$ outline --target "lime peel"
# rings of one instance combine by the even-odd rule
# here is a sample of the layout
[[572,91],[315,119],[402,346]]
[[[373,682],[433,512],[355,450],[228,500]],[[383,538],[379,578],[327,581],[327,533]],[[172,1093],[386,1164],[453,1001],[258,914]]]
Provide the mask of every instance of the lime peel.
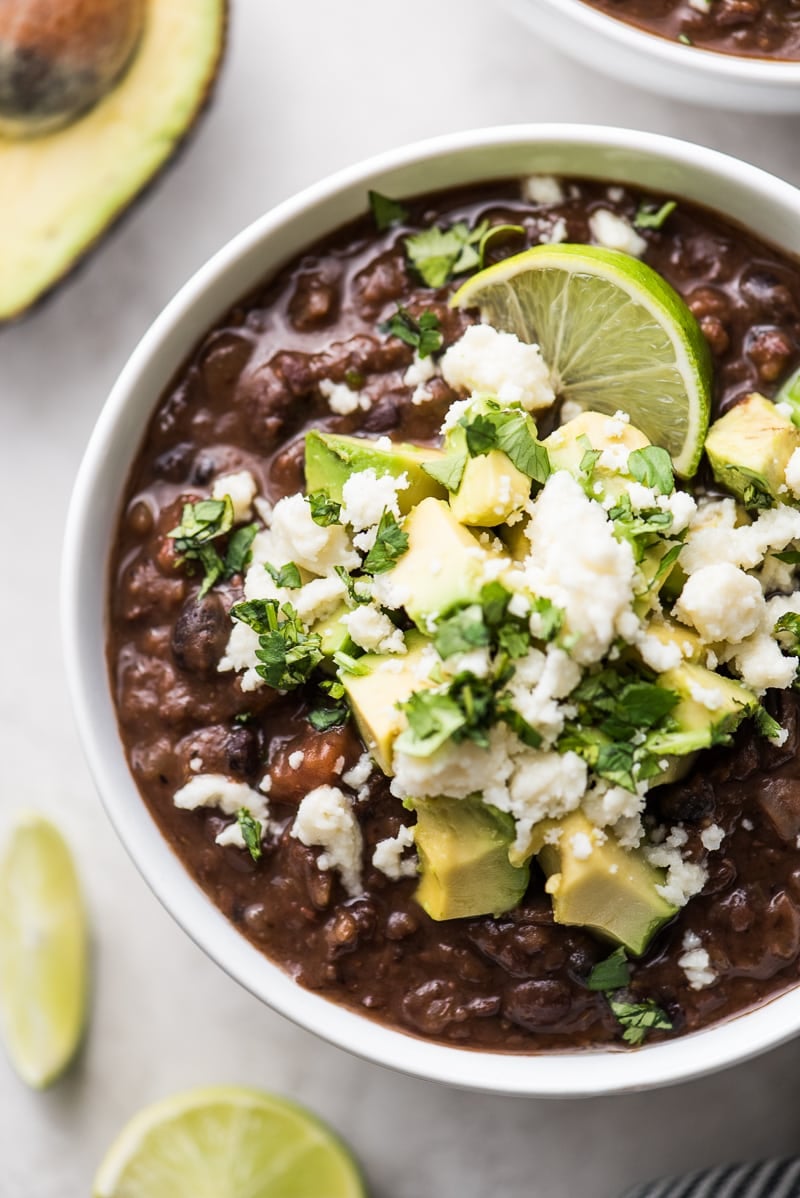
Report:
[[663,446],[670,454],[677,474],[689,478],[698,468],[709,420],[712,366],[709,348],[694,316],[674,289],[650,266],[620,251],[579,244],[541,245],[504,260],[471,277],[451,298],[452,307],[480,309],[482,320],[527,342],[538,342],[559,394],[582,407],[606,412],[625,411],[654,444]]

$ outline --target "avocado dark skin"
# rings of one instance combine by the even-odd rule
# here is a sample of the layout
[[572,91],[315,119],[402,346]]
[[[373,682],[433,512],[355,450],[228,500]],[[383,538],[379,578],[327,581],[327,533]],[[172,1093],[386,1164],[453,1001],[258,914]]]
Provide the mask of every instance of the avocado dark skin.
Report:
[[187,137],[212,93],[225,43],[227,0],[184,0],[166,5],[157,0],[0,0],[0,175],[20,181],[19,187],[0,190],[0,323],[15,319],[31,309],[74,269],[155,178]]

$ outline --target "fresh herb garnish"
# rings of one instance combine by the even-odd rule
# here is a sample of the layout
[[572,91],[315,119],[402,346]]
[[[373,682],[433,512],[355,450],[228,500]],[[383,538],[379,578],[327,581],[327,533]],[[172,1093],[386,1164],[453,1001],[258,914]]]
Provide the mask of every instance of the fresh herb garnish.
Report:
[[298,567],[294,562],[289,562],[278,569],[269,563],[265,563],[265,568],[270,575],[277,586],[289,589],[299,589],[302,585],[302,581]]
[[676,201],[670,200],[662,204],[657,210],[654,205],[641,204],[634,219],[634,226],[639,229],[660,229],[666,220],[677,207]]
[[535,614],[538,618],[538,630],[535,634],[537,639],[547,642],[554,640],[561,631],[565,620],[565,611],[546,597],[534,597],[531,602],[531,614]]
[[660,584],[668,576],[676,562],[683,548],[683,544],[679,543],[671,546],[661,558],[657,569],[649,583],[647,590],[650,591],[660,589]]
[[353,369],[345,370],[344,379],[345,383],[350,390],[358,391],[362,389],[366,382],[366,378],[364,374],[357,370]]
[[421,465],[423,470],[453,493],[457,492],[461,483],[468,459],[468,455],[466,451],[450,453],[439,461],[425,462]]
[[337,564],[334,568],[335,572],[343,583],[346,588],[349,601],[356,606],[370,602],[369,596],[360,594],[357,589],[356,580],[348,572],[345,567]]
[[221,500],[207,499],[183,506],[181,523],[167,534],[175,543],[180,561],[199,562],[205,575],[197,598],[202,598],[218,580],[243,572],[250,560],[252,543],[257,531],[257,524],[251,524],[237,529],[229,538],[227,550],[224,557],[212,542],[227,535],[233,526],[233,505],[230,496],[226,495]]
[[378,231],[385,231],[393,225],[403,222],[408,216],[408,211],[402,203],[373,190],[368,190],[368,196],[370,209]]
[[407,237],[405,241],[406,251],[412,264],[422,279],[429,287],[436,288],[442,287],[453,277],[478,267],[480,261],[478,248],[490,225],[485,220],[472,231],[466,223],[459,222],[445,230],[434,226]]
[[481,238],[478,249],[478,268],[483,270],[485,263],[485,255],[491,241],[501,237],[506,238],[525,235],[525,229],[523,225],[505,224],[500,224],[489,227]]
[[630,967],[625,948],[620,946],[606,958],[595,965],[591,971],[586,983],[588,989],[592,991],[613,991],[624,988],[630,980]]
[[677,39],[680,43],[688,46],[692,46],[694,44],[692,40],[689,36],[684,33],[679,33]]
[[323,732],[342,725],[346,723],[349,717],[349,706],[344,701],[336,705],[311,709],[308,714],[309,722],[315,730]]
[[458,422],[464,428],[467,448],[471,456],[481,456],[495,449],[503,451],[519,470],[540,484],[545,483],[551,471],[549,458],[546,447],[537,440],[535,425],[528,414],[520,409],[504,409],[490,402],[486,411],[471,418],[467,415]]
[[259,636],[256,672],[273,688],[284,690],[294,689],[304,683],[322,659],[319,634],[306,632],[294,608],[288,603],[279,604],[276,600],[253,599],[241,602],[231,609],[231,616],[252,628]]
[[468,718],[456,700],[447,693],[438,693],[427,689],[413,694],[401,707],[406,717],[408,728],[401,734],[396,743],[398,748],[413,756],[425,757],[431,755],[456,733],[464,729]]
[[760,703],[755,709],[753,713],[753,718],[757,732],[766,739],[773,740],[779,737],[784,730],[779,722],[774,719]]
[[341,509],[341,504],[331,499],[326,491],[319,491],[308,494],[307,498],[312,519],[318,525],[325,527],[340,523]]
[[796,550],[786,550],[788,551],[774,552],[770,555],[785,564],[794,565],[800,565],[800,551]]
[[434,646],[442,659],[446,659],[456,654],[487,646],[490,640],[489,631],[484,622],[481,607],[473,605],[462,609],[439,623],[434,638]]
[[413,317],[405,307],[399,305],[394,315],[378,326],[381,332],[397,337],[405,343],[415,349],[420,359],[424,359],[441,349],[443,342],[439,318],[434,312],[427,310],[421,313],[418,318]]
[[253,861],[258,862],[262,856],[262,827],[261,822],[254,818],[249,810],[243,807],[237,813],[237,820],[243,839]]
[[672,460],[666,450],[657,446],[649,446],[630,452],[628,459],[628,471],[637,481],[656,490],[659,494],[668,495],[674,491],[674,478]]
[[587,481],[591,479],[597,462],[601,455],[601,451],[592,448],[590,440],[586,434],[582,434],[577,438],[577,442],[584,450],[579,466],[580,471],[586,476]]
[[773,629],[773,635],[779,637],[783,634],[784,638],[782,644],[784,651],[796,656],[800,656],[800,615],[793,612],[788,612],[778,618]]
[[643,1042],[649,1031],[656,1029],[663,1030],[672,1030],[673,1025],[665,1012],[651,999],[636,1003],[612,1000],[608,1002],[614,1015],[624,1029],[623,1040],[632,1045],[637,1046]]
[[349,674],[355,676],[366,676],[369,672],[367,667],[359,662],[358,659],[343,651],[336,651],[333,656],[334,663],[338,666],[340,673]]
[[395,563],[408,549],[408,536],[401,529],[394,515],[389,509],[385,509],[379,521],[375,542],[363,562],[363,571],[373,575],[383,573],[391,569]]

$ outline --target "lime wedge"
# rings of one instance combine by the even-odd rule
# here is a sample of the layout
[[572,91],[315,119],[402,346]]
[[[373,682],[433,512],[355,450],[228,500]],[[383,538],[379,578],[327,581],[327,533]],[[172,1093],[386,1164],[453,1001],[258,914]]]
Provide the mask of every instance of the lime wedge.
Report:
[[70,853],[59,831],[46,819],[28,811],[17,816],[0,867],[0,1024],[10,1059],[23,1080],[35,1088],[45,1087],[57,1078],[68,1065],[80,1041],[85,1017],[88,973],[86,923],[80,888]]
[[522,341],[539,343],[557,393],[582,407],[610,413],[623,409],[651,441],[670,452],[676,472],[686,478],[697,470],[709,419],[712,366],[709,349],[697,322],[678,294],[649,266],[622,252],[584,245],[542,245],[505,260],[473,276],[451,297],[453,307],[480,309],[483,320],[501,330],[515,333]]
[[125,1127],[109,1151],[94,1180],[92,1198],[365,1198],[365,1191],[354,1161],[330,1130],[303,1109],[283,1099],[251,1089],[221,1086],[196,1089],[169,1097],[143,1110]]

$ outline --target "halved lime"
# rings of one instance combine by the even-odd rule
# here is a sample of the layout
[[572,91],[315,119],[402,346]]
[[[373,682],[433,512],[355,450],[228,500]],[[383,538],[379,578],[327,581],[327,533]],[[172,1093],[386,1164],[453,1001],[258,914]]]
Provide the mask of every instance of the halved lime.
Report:
[[623,409],[652,442],[669,451],[677,473],[687,478],[697,470],[709,419],[712,366],[708,345],[692,313],[671,286],[649,266],[624,253],[584,244],[541,245],[502,261],[470,278],[452,297],[452,306],[480,309],[483,320],[501,330],[515,333],[523,342],[538,342],[558,394],[585,408],[611,413]]
[[86,922],[79,884],[69,849],[53,824],[36,813],[26,812],[17,816],[0,865],[0,1023],[9,1056],[20,1076],[32,1087],[41,1088],[55,1080],[70,1062],[80,1041],[85,1018],[88,974]]
[[329,1129],[303,1109],[283,1099],[252,1089],[230,1086],[199,1088],[172,1096],[142,1110],[125,1127],[109,1151],[94,1180],[92,1198],[366,1198],[356,1163]]

